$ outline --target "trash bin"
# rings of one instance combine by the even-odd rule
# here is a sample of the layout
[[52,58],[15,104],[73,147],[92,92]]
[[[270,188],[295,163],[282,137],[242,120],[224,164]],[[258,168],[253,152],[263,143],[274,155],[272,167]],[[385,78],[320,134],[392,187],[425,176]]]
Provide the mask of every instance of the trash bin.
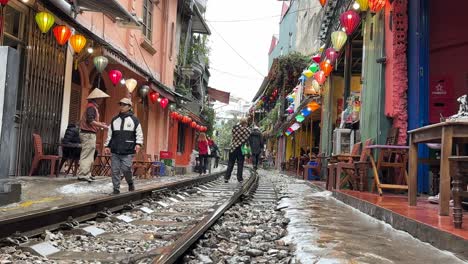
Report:
[[[320,176],[314,174],[314,170],[310,168],[308,170],[308,174],[307,179],[310,180],[320,180]],[[314,166],[318,166],[318,162],[309,161],[308,164],[309,165]]]

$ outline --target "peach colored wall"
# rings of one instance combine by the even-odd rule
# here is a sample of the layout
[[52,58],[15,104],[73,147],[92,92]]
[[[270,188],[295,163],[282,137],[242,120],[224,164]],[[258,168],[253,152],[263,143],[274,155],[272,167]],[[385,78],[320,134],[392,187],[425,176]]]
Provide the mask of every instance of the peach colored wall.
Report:
[[[175,47],[175,29],[177,14],[177,0],[162,0],[153,5],[153,32],[151,45],[157,52],[153,55],[140,45],[145,39],[141,30],[120,27],[109,18],[100,13],[85,13],[77,18],[80,23],[121,51],[129,58],[143,69],[152,73],[154,78],[173,89],[173,76],[177,53],[171,45],[172,42]],[[140,113],[135,106],[136,115],[141,121],[147,113],[147,131],[143,131],[146,136],[145,149],[148,154],[159,154],[159,150],[167,150],[168,146],[169,120],[167,107],[164,111],[158,103],[151,104]],[[102,75],[105,85],[106,92],[111,96],[100,109],[101,121],[109,123],[119,110],[117,104],[121,98],[129,96],[125,87],[119,84],[115,87],[109,80],[106,70],[117,69],[123,73],[124,78],[134,78],[139,82],[138,86],[142,85],[146,80],[123,66],[116,64],[109,64]],[[94,72],[92,58],[86,62],[80,63],[79,67],[83,88],[81,110],[82,114],[85,109],[87,95],[91,89]],[[143,17],[143,0],[120,0],[121,5],[128,8],[130,13],[136,13],[138,17]],[[138,105],[137,89],[132,96],[133,103]],[[101,142],[106,138],[106,132],[97,134]],[[174,23],[174,33],[170,28]]]

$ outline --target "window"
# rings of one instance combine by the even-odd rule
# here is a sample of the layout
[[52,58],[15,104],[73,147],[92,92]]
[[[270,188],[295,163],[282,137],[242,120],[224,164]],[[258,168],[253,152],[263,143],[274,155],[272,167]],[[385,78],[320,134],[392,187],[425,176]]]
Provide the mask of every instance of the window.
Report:
[[143,33],[147,40],[152,41],[152,25],[153,5],[152,0],[143,0]]
[[185,151],[185,144],[186,130],[187,128],[185,124],[183,124],[179,123],[178,129],[177,142],[177,152],[180,153],[184,153]]

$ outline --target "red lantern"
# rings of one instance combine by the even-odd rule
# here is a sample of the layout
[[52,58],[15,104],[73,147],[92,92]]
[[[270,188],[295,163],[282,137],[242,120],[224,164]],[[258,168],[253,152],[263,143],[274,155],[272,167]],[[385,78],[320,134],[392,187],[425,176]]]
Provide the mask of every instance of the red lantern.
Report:
[[110,70],[109,73],[109,77],[111,81],[114,85],[115,86],[119,81],[120,83],[120,81],[122,77],[122,73],[120,71],[116,70]]
[[337,60],[339,56],[339,51],[338,53],[335,49],[331,48],[328,48],[326,51],[326,57],[332,64]]
[[0,5],[5,6],[8,4],[9,0],[0,0]]
[[369,8],[372,14],[373,13],[377,13],[383,9],[386,3],[386,0],[369,0],[368,2]]
[[193,121],[191,123],[191,127],[194,128],[197,126],[197,123]]
[[318,81],[317,82],[321,85],[326,81],[326,77],[324,72],[323,71],[319,71],[314,74],[314,79]]
[[166,108],[169,102],[170,101],[166,98],[162,98],[160,102],[161,107],[164,109]]
[[67,26],[62,25],[60,26],[56,26],[53,30],[54,35],[59,45],[64,45],[68,40],[71,36],[72,32],[71,31]]
[[321,63],[320,62],[320,67],[323,72],[324,72],[325,76],[329,76],[333,69],[333,67],[330,62],[331,61],[326,60]]
[[349,10],[341,14],[340,19],[341,24],[344,28],[347,35],[351,35],[355,30],[360,23],[360,17],[358,13],[356,11],[352,10]]
[[155,103],[159,97],[159,93],[152,91],[154,92],[150,92],[148,95],[149,98],[152,103]]
[[187,117],[187,123],[191,123],[192,121],[193,120],[189,117]]
[[318,54],[317,54],[313,56],[312,59],[314,62],[319,63],[320,63],[321,59],[321,56]]
[[320,3],[322,7],[324,7],[327,1],[328,0],[319,0]]
[[200,131],[201,127],[202,126],[198,125],[196,126],[196,130]]
[[182,121],[184,117],[182,114],[178,113],[177,119],[180,121]]

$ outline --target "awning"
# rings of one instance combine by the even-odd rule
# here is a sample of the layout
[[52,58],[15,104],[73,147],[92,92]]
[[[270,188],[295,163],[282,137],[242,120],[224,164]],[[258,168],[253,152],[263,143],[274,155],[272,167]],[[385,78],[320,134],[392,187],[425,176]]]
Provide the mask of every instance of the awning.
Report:
[[230,97],[230,93],[219,90],[209,87],[208,88],[208,96],[213,99],[220,102],[227,104],[229,104]]
[[192,32],[195,33],[210,35],[211,35],[211,32],[202,15],[197,6],[198,5],[194,5],[193,7],[194,11],[194,15],[192,18]]
[[255,102],[257,99],[265,94],[266,89],[267,85],[268,87],[269,81],[267,77],[265,77],[261,85],[256,94],[252,100],[252,102]]

